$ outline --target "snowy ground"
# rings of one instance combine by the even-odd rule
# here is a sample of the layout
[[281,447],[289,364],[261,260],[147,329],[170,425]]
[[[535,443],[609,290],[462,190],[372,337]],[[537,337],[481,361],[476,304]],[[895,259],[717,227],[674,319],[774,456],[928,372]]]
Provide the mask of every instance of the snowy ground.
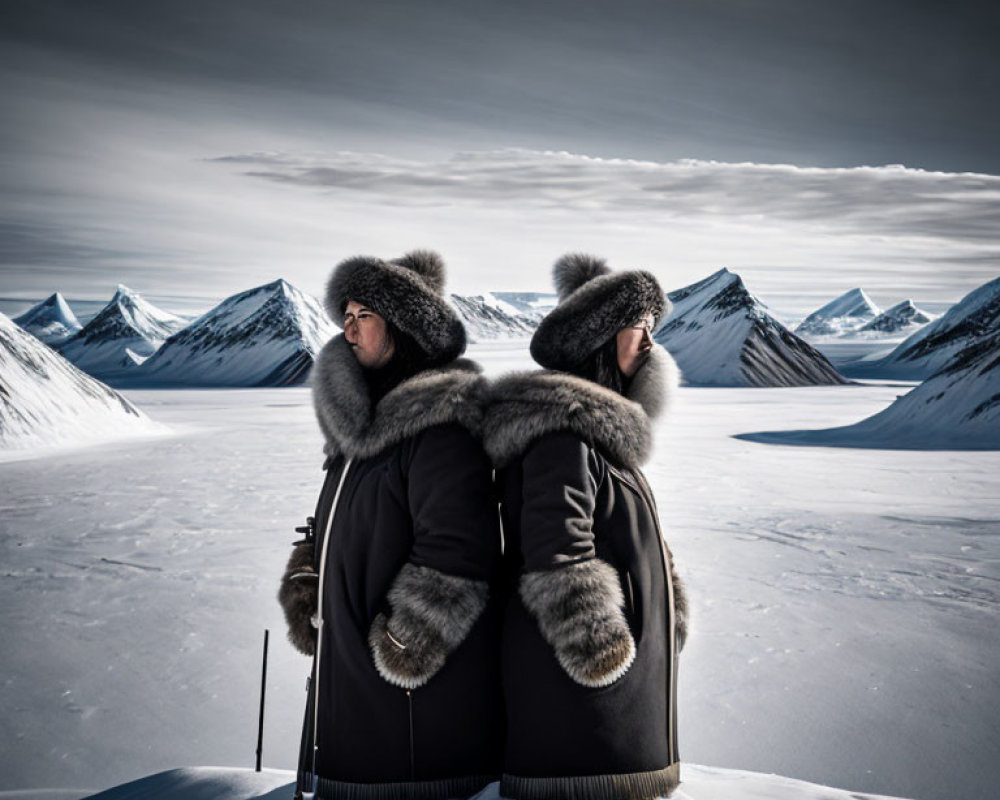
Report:
[[[132,781],[89,796],[91,800],[291,800],[295,779],[293,771],[265,769],[258,773],[246,769],[210,767],[189,767],[169,770]],[[670,795],[670,800],[894,800],[885,796],[848,792],[779,776],[707,767],[685,763],[682,769],[682,785]],[[0,800],[81,800],[80,792],[26,791],[0,791]],[[468,800],[503,800],[499,792],[499,782],[493,782]]]
[[[857,421],[889,404],[899,386],[848,386],[795,389],[682,389],[672,417],[660,430],[650,474],[672,548],[694,601],[693,632],[681,664],[681,747],[684,761],[782,775],[857,791],[931,799],[970,800],[991,796],[1000,774],[1000,622],[997,611],[1000,563],[1000,453],[922,452],[779,447],[730,439],[737,432],[830,426]],[[308,661],[287,646],[274,593],[295,527],[310,510],[322,478],[320,443],[306,389],[294,389],[134,391],[127,397],[178,435],[150,442],[130,442],[0,465],[0,618],[6,646],[0,649],[0,791],[65,787],[78,796],[171,768],[208,763],[250,767],[254,756],[262,629],[272,629],[264,765],[289,769],[295,759]],[[476,350],[490,372],[518,364],[508,348]],[[714,797],[685,788],[693,800]]]

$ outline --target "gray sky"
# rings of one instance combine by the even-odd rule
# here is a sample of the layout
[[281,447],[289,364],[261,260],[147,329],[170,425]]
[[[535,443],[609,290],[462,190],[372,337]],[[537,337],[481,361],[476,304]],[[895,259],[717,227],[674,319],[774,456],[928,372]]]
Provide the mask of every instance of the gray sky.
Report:
[[[547,289],[548,264],[566,249],[597,249],[617,266],[649,266],[670,289],[729,265],[766,301],[795,297],[804,308],[860,283],[878,299],[954,300],[1000,271],[1000,149],[999,14],[988,4],[871,0],[627,0],[362,2],[229,0],[214,2],[4,2],[0,34],[0,83],[5,107],[0,136],[0,294],[109,297],[118,281],[149,294],[201,294],[218,297],[282,276],[308,291],[319,292],[330,265],[359,251],[390,256],[415,245],[439,248],[451,265],[454,290]],[[902,163],[911,171],[838,169]]]

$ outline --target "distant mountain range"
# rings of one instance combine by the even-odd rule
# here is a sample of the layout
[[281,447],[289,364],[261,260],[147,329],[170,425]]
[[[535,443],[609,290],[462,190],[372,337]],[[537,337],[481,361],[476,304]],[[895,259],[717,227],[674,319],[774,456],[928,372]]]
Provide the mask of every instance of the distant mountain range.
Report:
[[538,320],[521,312],[517,308],[497,299],[495,295],[460,296],[452,294],[448,300],[462,319],[470,341],[475,342],[507,338],[526,338],[531,336]]
[[881,314],[880,310],[861,288],[854,288],[813,312],[795,329],[795,333],[801,336],[834,336],[858,329]]
[[119,285],[111,300],[88,324],[59,346],[59,352],[79,368],[104,381],[130,375],[136,367],[157,350],[167,338],[187,324],[184,319],[156,307],[123,285]]
[[824,384],[842,384],[847,382],[821,353],[790,331],[767,312],[765,306],[747,290],[740,276],[725,268],[703,280],[668,294],[674,309],[653,337],[673,355],[687,384],[714,386],[800,386]]
[[500,291],[491,293],[496,299],[506,304],[511,309],[532,319],[538,320],[556,306],[559,297],[554,293],[522,292],[506,292]]
[[[281,279],[231,296],[192,323],[158,308],[121,284],[110,302],[81,329],[67,302],[57,293],[18,317],[31,330],[45,336],[68,359],[90,374],[119,386],[161,385],[222,386],[277,386],[304,383],[320,348],[338,331],[317,299]],[[540,316],[520,312],[517,306],[490,294],[467,297],[453,294],[448,299],[466,326],[470,341],[530,337]]]
[[916,307],[910,299],[903,300],[885,311],[881,311],[862,289],[858,287],[850,290],[810,314],[795,329],[796,334],[805,338],[827,342],[831,339],[853,337],[870,340],[902,336],[913,332],[933,319],[932,315]]
[[944,314],[913,333],[886,355],[878,358],[861,360],[840,365],[841,370],[850,376],[912,380],[924,380],[952,364],[963,349],[1000,331],[1000,276],[972,291]]
[[[922,326],[885,357],[848,357],[835,368],[814,346],[784,326],[746,288],[740,276],[724,268],[705,279],[668,294],[675,309],[654,337],[673,353],[689,385],[790,386],[844,383],[846,377],[925,379],[946,365],[960,350],[1000,324],[1000,277],[979,288],[934,321],[907,299],[882,313],[861,288],[852,289],[811,314],[797,329],[851,331],[852,337],[898,335],[914,325]],[[66,301],[58,292],[17,318],[29,329],[53,341],[61,353],[90,374],[118,385],[200,385],[241,386],[298,384],[306,379],[316,353],[336,330],[317,300],[281,279],[234,295],[191,323],[158,308],[122,285],[109,303],[81,329]],[[556,304],[553,294],[529,292],[495,292],[473,296],[451,295],[448,299],[465,323],[471,342],[530,337],[539,318]]]

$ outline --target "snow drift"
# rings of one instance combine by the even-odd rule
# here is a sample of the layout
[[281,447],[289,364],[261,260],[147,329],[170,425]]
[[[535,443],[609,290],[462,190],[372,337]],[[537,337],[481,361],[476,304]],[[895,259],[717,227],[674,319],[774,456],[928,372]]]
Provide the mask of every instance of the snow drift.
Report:
[[134,379],[144,385],[241,386],[280,386],[304,383],[320,349],[338,331],[317,299],[300,291],[282,278],[273,282],[231,296],[166,341],[158,352],[131,374]]
[[57,347],[80,331],[82,327],[73,311],[60,293],[56,292],[13,320],[20,327],[51,347]]
[[766,311],[762,303],[747,291],[740,276],[723,268],[704,280],[668,294],[674,308],[665,323],[654,333],[654,338],[668,349],[680,368],[685,381],[693,385],[770,387],[839,384],[847,382],[821,353],[787,329]]
[[120,283],[111,301],[86,325],[60,347],[60,353],[90,375],[107,380],[131,374],[135,368],[156,351],[168,337],[186,325],[185,320],[158,308]]
[[150,433],[160,429],[122,396],[102,383],[82,372],[53,350],[22,330],[4,315],[0,313],[0,449],[23,450],[36,447],[78,443]]

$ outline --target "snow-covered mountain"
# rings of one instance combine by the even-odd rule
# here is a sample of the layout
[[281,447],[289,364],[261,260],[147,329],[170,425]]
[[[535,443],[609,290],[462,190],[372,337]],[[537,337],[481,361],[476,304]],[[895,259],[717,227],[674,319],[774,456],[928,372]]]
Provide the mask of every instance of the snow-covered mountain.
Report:
[[493,297],[507,304],[517,311],[534,319],[539,320],[556,306],[558,302],[558,296],[553,293],[496,291],[491,293]]
[[923,380],[949,365],[958,354],[973,343],[1000,331],[1000,276],[975,289],[945,313],[908,337],[886,356],[877,360],[844,365],[848,375],[889,377],[898,379]]
[[13,320],[19,326],[51,347],[57,347],[81,330],[82,326],[62,295],[57,292]]
[[954,356],[950,364],[881,411],[855,424],[830,429],[778,431],[739,435],[743,439],[780,444],[919,449],[1000,449],[1000,332],[976,340]]
[[0,314],[0,450],[21,450],[53,445],[71,444],[153,432],[159,428],[121,395],[78,369],[56,352]]
[[701,281],[668,294],[674,308],[665,323],[656,331],[654,338],[671,352],[688,384],[726,386],[797,386],[847,383],[822,354],[791,332],[766,312],[765,307],[747,291],[740,276],[724,268]]
[[861,333],[886,334],[900,334],[918,328],[932,321],[932,316],[916,307],[910,299],[906,299],[888,309],[857,330]]
[[881,314],[880,310],[861,288],[854,288],[813,312],[794,330],[797,335],[810,337],[827,336],[836,336],[856,330]]
[[141,383],[228,386],[281,386],[305,382],[319,349],[338,331],[316,298],[302,292],[282,278],[273,282],[233,295],[168,339],[158,351],[132,374]]
[[470,342],[507,338],[522,338],[531,336],[538,319],[526,316],[510,305],[497,299],[492,295],[463,296],[452,294],[448,300],[464,323]]
[[120,283],[111,301],[85,326],[59,348],[61,354],[89,374],[104,379],[113,379],[129,375],[134,369],[157,350],[167,338],[187,324],[186,320],[156,307]]

